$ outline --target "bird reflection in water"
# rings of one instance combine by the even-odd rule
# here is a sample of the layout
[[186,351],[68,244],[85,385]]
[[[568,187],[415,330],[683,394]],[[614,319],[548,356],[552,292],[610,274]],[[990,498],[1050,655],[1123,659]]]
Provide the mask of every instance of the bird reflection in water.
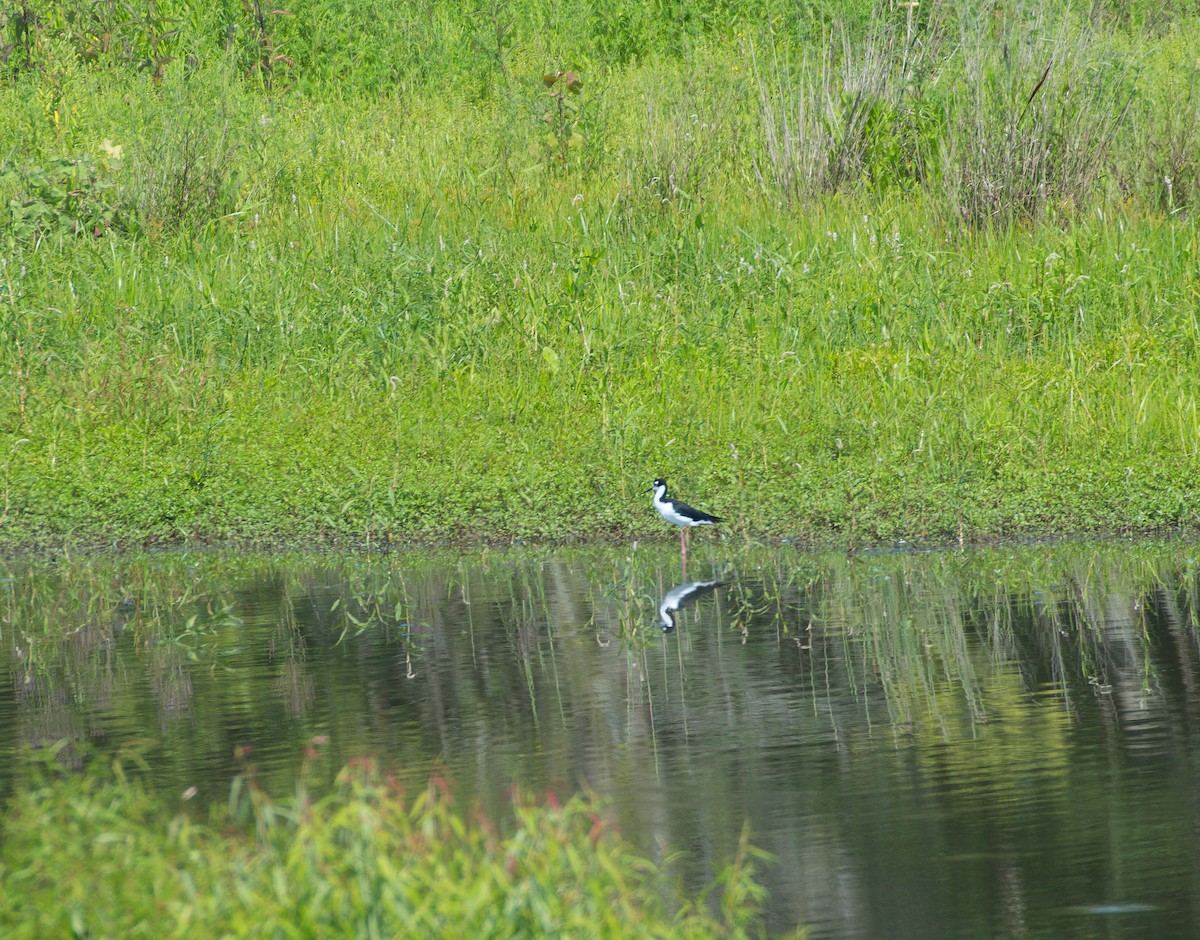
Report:
[[661,625],[664,632],[672,631],[677,624],[676,617],[679,611],[691,605],[704,596],[709,594],[725,583],[719,580],[685,582],[670,589],[661,599],[658,610]]

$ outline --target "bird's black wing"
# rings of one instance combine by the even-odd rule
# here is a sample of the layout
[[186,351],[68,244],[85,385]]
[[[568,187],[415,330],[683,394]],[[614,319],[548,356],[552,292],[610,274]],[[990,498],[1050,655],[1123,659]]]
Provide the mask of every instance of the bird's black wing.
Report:
[[685,588],[679,600],[678,609],[682,609],[694,603],[702,597],[725,584],[722,580],[711,580],[702,582],[695,582],[681,586]]
[[696,509],[688,504],[677,501],[673,501],[674,508],[679,514],[687,516],[697,521],[717,523],[724,521],[723,518],[712,515]]

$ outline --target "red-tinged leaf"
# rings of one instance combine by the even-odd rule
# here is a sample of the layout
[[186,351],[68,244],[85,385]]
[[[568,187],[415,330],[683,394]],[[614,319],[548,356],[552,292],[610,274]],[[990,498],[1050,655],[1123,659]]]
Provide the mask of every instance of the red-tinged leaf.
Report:
[[578,88],[582,87],[582,81],[576,73],[569,71],[561,76],[569,91],[575,92]]

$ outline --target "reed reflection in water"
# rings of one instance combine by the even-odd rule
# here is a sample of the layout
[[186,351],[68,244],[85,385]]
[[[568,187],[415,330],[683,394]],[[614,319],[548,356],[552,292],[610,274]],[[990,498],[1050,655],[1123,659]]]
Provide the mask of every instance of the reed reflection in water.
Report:
[[422,778],[436,767],[450,776],[458,793],[502,814],[510,786],[592,789],[608,797],[624,833],[676,867],[684,885],[701,884],[729,858],[745,823],[777,860],[766,873],[773,926],[811,923],[817,936],[1192,936],[1200,934],[1197,774],[1197,577],[1192,545],[1124,543],[849,557],[784,551],[712,549],[691,561],[693,579],[719,582],[663,613],[681,579],[678,558],[665,550],[310,557],[183,553],[10,565],[0,575],[0,795],[25,785],[28,770],[17,757],[54,744],[67,765],[138,742],[159,786],[221,800],[237,767],[233,755],[248,748],[268,789],[290,791],[308,741],[328,737],[318,777],[367,752]]

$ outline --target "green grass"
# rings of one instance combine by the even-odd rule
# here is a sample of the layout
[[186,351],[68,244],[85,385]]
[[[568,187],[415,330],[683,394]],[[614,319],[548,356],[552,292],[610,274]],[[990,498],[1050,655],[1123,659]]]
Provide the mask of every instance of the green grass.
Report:
[[[9,549],[39,545],[229,541],[277,543],[649,535],[662,532],[641,491],[663,474],[747,535],[852,543],[1151,529],[1197,524],[1200,238],[1192,211],[1200,164],[1200,69],[1195,15],[1016,6],[1003,16],[973,18],[966,7],[882,33],[827,3],[761,31],[762,5],[729,3],[717,17],[683,2],[626,23],[605,3],[546,12],[501,4],[496,22],[437,7],[423,48],[374,37],[355,63],[331,46],[333,12],[314,2],[275,20],[276,77],[267,82],[245,44],[223,51],[215,24],[245,11],[166,10],[189,25],[170,39],[174,61],[138,71],[122,52],[78,58],[79,36],[44,16],[29,65],[0,83],[0,153],[13,155],[0,195],[17,200],[0,245],[0,543]],[[584,86],[562,119],[539,76],[557,66],[579,70]],[[45,169],[86,154],[89,162],[58,190]],[[506,21],[501,57],[475,41]],[[379,17],[403,25],[407,5],[382,5]],[[782,114],[810,134],[779,137]],[[838,148],[836,172],[812,160]],[[1048,46],[1059,53],[1041,85]]]
[[47,779],[16,796],[6,815],[0,859],[0,915],[9,937],[94,936],[360,937],[468,935],[485,937],[558,936],[744,937],[761,934],[759,905],[764,892],[752,879],[762,854],[744,842],[705,896],[667,909],[668,886],[653,864],[635,854],[606,821],[603,809],[590,798],[515,800],[512,820],[499,823],[454,803],[444,783],[436,781],[409,798],[394,778],[365,761],[345,768],[331,794],[314,800],[302,786],[294,798],[276,802],[255,785],[253,774],[237,778],[227,806],[216,807],[207,818],[170,805],[121,770]]

